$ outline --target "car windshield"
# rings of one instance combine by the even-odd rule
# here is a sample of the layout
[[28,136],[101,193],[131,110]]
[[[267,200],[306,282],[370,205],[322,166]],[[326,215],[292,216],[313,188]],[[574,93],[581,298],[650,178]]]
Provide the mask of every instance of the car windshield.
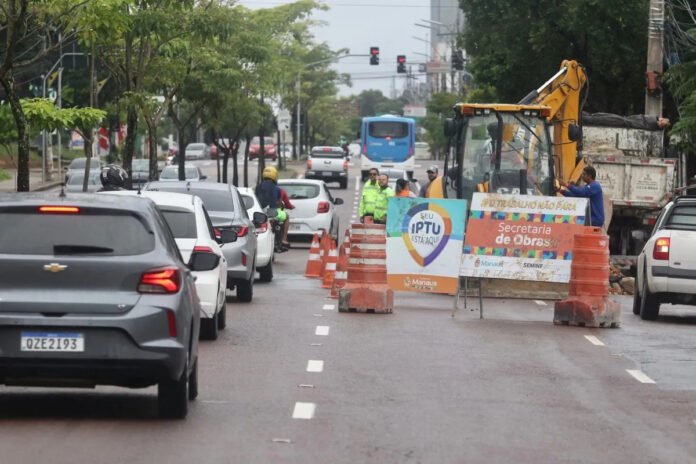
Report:
[[196,221],[195,215],[192,211],[161,207],[160,208],[175,238],[197,238]]
[[696,205],[677,205],[673,210],[667,221],[666,226],[671,229],[696,230]]
[[[160,179],[178,179],[178,166],[169,166],[162,170],[160,175]],[[198,179],[198,171],[196,167],[185,167],[185,177],[188,181],[188,179]]]
[[0,210],[0,253],[48,255],[55,255],[71,253],[91,254],[126,255],[142,254],[154,250],[154,237],[141,221],[132,214],[118,211],[87,211],[83,214],[40,214],[23,210]]
[[132,162],[132,171],[148,171],[149,169],[149,160],[147,159],[134,159]]
[[318,185],[312,184],[283,184],[279,186],[284,189],[289,197],[289,198],[294,199],[308,199],[315,198],[319,196],[320,189]]
[[[275,143],[273,138],[271,137],[265,137],[264,140],[264,144],[267,145],[272,145]],[[259,137],[256,137],[252,138],[251,144],[255,145],[259,145],[260,143],[260,139]]]
[[187,144],[186,150],[196,151],[200,151],[205,149],[206,147],[206,145],[202,143],[193,143],[188,145]]
[[69,169],[77,169],[82,168],[84,169],[86,162],[86,158],[77,158],[72,160],[69,166]]
[[195,195],[201,198],[204,204],[206,210],[210,211],[227,212],[231,212],[235,211],[234,202],[231,192],[227,190],[217,190],[201,188],[202,189],[190,188],[187,189],[184,183],[170,187],[167,181],[157,185],[154,189],[158,191],[165,191],[188,194]]
[[344,151],[339,147],[314,147],[311,152],[311,157],[318,158],[340,158],[345,155]]
[[[84,178],[84,173],[76,172],[68,177],[67,185],[82,185]],[[101,183],[100,178],[100,171],[92,171],[89,177],[88,182],[89,185],[96,185]]]

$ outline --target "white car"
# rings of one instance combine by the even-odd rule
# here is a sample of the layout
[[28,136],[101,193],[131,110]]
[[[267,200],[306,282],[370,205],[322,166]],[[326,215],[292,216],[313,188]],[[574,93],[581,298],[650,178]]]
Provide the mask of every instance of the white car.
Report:
[[[201,181],[207,179],[207,178],[198,167],[192,164],[185,164],[184,168],[185,170],[185,181]],[[178,165],[174,164],[174,165],[165,166],[160,174],[159,181],[174,182],[179,181],[178,169]]]
[[111,191],[102,193],[109,194],[140,196],[151,199],[160,209],[172,232],[184,262],[188,263],[193,251],[200,253],[209,253],[219,258],[218,265],[210,271],[192,271],[195,281],[196,292],[200,301],[201,311],[200,337],[204,339],[213,340],[217,339],[219,329],[224,329],[226,325],[226,308],[227,262],[221,249],[221,244],[236,241],[236,234],[232,231],[220,232],[221,238],[216,238],[217,233],[214,228],[202,201],[198,196],[178,193],[154,191]]
[[[275,235],[270,223],[268,220],[260,226],[256,228],[257,241],[256,270],[259,272],[260,282],[270,282],[273,278],[273,267],[274,253]],[[254,213],[258,212],[262,213],[264,212],[252,188],[238,187],[237,189],[241,196],[249,216],[253,217]]]
[[185,153],[185,160],[195,160],[206,159],[210,158],[210,148],[207,144],[203,143],[191,143],[186,146]]
[[333,198],[325,183],[321,180],[299,179],[285,179],[278,182],[279,187],[284,188],[295,208],[289,213],[290,219],[289,236],[310,236],[322,229],[330,233],[334,239],[338,239],[339,227],[339,218],[335,207],[344,203],[341,198]]
[[661,303],[696,305],[696,249],[693,244],[696,243],[696,197],[679,197],[664,207],[657,221],[651,236],[646,243],[638,258],[633,306],[633,313],[646,320],[655,320],[658,316]]

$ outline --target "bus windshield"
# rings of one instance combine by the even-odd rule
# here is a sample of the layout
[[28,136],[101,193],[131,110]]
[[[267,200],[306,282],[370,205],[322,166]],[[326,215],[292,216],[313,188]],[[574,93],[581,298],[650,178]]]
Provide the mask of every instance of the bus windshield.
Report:
[[393,138],[391,139],[408,137],[409,133],[408,123],[404,122],[378,121],[378,122],[369,122],[369,136],[377,138]]

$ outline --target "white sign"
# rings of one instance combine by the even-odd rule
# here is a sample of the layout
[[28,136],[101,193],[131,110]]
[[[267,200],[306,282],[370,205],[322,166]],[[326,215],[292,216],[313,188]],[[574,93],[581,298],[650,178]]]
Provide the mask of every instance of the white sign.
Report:
[[406,105],[404,108],[404,117],[426,117],[427,113],[426,107],[422,106]]
[[286,131],[290,129],[291,120],[291,116],[289,111],[285,110],[280,110],[278,116],[278,124],[279,130]]

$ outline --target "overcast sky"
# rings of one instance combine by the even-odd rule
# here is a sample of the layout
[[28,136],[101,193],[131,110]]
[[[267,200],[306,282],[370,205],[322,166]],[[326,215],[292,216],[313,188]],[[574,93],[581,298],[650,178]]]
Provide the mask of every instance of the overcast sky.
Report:
[[[396,74],[396,55],[406,54],[408,63],[424,62],[425,57],[413,53],[425,54],[428,47],[427,43],[414,39],[414,35],[426,41],[429,37],[429,29],[413,25],[423,19],[430,19],[430,0],[322,0],[329,7],[328,11],[315,13],[314,19],[324,21],[324,25],[313,28],[316,39],[321,42],[327,42],[332,49],[349,48],[351,54],[369,54],[370,46],[378,46],[380,50],[380,66],[370,66],[368,57],[345,58],[333,66],[340,73],[350,73],[353,78],[353,87],[342,86],[340,90],[341,95],[356,94],[366,89],[379,89],[389,97],[392,84],[392,76]],[[292,1],[287,0],[242,0],[238,3],[251,8],[268,8]],[[404,88],[404,73],[395,78],[396,89]],[[418,67],[414,64],[412,71],[416,72]]]

